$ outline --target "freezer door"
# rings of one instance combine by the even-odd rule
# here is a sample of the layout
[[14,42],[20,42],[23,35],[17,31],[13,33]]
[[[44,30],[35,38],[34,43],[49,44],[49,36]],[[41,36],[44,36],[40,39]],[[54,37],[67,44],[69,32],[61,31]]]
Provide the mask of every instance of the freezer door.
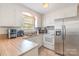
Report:
[[55,52],[61,55],[63,55],[63,42],[62,35],[63,37],[62,32],[63,34],[62,29],[63,21],[55,21]]
[[79,20],[75,19],[74,20],[72,19],[68,19],[66,20],[65,20],[64,24],[66,27],[66,34],[65,32],[66,36],[65,34],[64,47],[64,55],[71,56],[75,56],[79,55]]

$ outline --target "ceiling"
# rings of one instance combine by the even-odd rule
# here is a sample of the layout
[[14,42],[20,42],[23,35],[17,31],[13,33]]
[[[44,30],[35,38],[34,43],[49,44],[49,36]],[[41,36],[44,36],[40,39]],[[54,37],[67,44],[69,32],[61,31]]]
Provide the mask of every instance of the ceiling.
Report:
[[57,10],[61,8],[63,8],[69,6],[74,5],[74,3],[47,3],[49,4],[48,7],[49,8],[43,8],[42,3],[24,3],[22,4],[29,8],[39,13],[44,14],[48,13],[48,12]]

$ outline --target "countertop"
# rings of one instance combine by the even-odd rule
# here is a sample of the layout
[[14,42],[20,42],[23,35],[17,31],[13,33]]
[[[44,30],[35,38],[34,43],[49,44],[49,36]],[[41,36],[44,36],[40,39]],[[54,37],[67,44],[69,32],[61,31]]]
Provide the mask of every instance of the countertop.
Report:
[[24,37],[17,37],[19,38],[9,39],[0,39],[0,55],[3,56],[18,56],[28,52],[32,49],[38,46],[39,45],[35,43],[27,40],[25,39],[22,38]]

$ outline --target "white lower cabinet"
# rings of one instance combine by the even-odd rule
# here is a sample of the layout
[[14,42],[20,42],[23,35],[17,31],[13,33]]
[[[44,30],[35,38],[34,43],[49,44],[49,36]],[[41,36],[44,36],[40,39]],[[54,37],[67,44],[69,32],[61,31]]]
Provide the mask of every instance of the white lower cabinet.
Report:
[[29,40],[38,44],[38,48],[42,46],[43,44],[43,39],[42,34],[35,36],[28,39]]
[[43,46],[51,50],[55,50],[54,45],[48,44],[49,43],[44,43],[44,45]]
[[35,48],[34,48],[27,52],[22,55],[23,56],[38,56],[38,47],[37,47]]

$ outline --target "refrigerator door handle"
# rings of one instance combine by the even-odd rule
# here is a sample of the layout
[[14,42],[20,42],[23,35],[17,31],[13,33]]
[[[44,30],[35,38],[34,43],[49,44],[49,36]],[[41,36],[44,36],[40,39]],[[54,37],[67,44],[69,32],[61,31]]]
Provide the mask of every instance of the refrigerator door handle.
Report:
[[64,25],[62,25],[62,39],[63,41],[66,37],[66,26]]
[[64,40],[66,37],[66,26],[64,24]]

